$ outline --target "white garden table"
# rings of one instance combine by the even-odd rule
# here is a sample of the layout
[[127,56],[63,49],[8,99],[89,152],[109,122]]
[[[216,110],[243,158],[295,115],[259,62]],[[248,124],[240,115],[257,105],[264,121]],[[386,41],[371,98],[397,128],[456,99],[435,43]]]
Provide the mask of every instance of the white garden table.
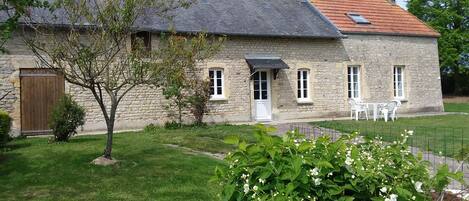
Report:
[[[372,109],[373,107],[373,120],[376,121],[377,121],[379,113],[378,108],[380,107],[378,106],[383,106],[387,104],[388,103],[376,102],[371,102],[367,103],[365,103],[369,109],[371,105]],[[384,109],[381,111],[385,114],[384,115],[385,122],[387,122],[388,118],[388,113],[390,112],[385,109]]]

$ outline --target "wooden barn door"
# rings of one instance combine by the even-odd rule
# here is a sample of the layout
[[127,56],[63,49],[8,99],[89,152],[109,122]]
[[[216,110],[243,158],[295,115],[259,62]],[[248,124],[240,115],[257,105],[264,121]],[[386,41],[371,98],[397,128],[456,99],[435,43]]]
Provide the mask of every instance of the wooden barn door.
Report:
[[20,73],[21,85],[21,122],[22,134],[27,135],[34,135],[49,134],[51,130],[48,125],[51,111],[52,111],[53,107],[64,93],[64,77],[55,73],[54,71],[46,69],[21,69]]

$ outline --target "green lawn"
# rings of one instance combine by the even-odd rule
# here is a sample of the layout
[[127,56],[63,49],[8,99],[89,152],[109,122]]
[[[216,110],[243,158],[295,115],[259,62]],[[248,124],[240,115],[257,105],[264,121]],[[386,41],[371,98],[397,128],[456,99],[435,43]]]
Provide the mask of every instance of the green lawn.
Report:
[[169,130],[162,128],[158,127],[151,129],[147,129],[147,132],[153,133],[160,143],[165,144],[172,144],[181,146],[197,150],[215,153],[226,153],[230,151],[233,147],[224,143],[224,139],[226,136],[235,134],[246,140],[250,142],[254,142],[254,136],[252,135],[254,127],[247,125],[211,125],[213,126],[201,127],[184,127],[180,129]]
[[469,113],[469,103],[444,103],[445,111],[448,112],[462,112]]
[[425,150],[430,150],[436,153],[441,153],[447,156],[457,156],[463,147],[469,147],[469,115],[446,115],[442,116],[432,116],[412,118],[400,118],[394,122],[385,122],[381,120],[376,122],[372,121],[354,121],[350,120],[338,121],[332,121],[314,122],[313,124],[321,127],[330,128],[347,133],[355,131],[359,131],[363,136],[374,137],[378,135],[382,136],[387,141],[393,141],[400,138],[400,134],[404,132],[404,130],[414,130],[414,136],[408,141],[412,146],[421,148]]
[[116,134],[113,152],[113,156],[120,161],[117,166],[107,167],[98,167],[89,163],[100,154],[104,148],[105,136],[85,136],[73,138],[69,143],[49,144],[47,138],[37,138],[16,140],[10,143],[11,150],[0,156],[0,200],[160,200],[175,201],[198,200],[203,201],[216,200],[216,194],[219,190],[217,186],[209,181],[212,176],[217,165],[225,165],[222,161],[217,160],[201,155],[186,153],[181,149],[168,147],[162,144],[178,144],[202,150],[224,152],[232,148],[222,144],[222,136],[252,130],[250,126],[215,126],[207,128],[187,128],[176,130],[153,129],[152,131]]

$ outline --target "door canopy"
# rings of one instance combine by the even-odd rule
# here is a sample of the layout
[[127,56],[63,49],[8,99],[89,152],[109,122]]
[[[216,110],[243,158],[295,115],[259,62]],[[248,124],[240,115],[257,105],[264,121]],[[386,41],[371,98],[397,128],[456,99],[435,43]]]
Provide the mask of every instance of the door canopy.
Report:
[[278,74],[279,70],[284,69],[289,69],[289,66],[282,60],[280,56],[268,55],[246,55],[245,58],[250,68],[252,74],[256,72],[256,70],[264,69],[271,70],[272,70],[273,74],[273,78],[276,79]]

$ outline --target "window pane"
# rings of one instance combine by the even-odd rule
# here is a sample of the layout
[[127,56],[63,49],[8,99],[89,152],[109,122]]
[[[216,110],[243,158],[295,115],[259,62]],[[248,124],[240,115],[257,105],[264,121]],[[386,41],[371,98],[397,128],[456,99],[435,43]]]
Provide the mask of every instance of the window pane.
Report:
[[298,71],[297,74],[297,79],[300,80],[301,78],[301,71]]
[[307,80],[304,80],[303,83],[303,87],[302,85],[303,89],[307,89],[308,87]]
[[211,95],[214,95],[214,80],[212,79],[210,79],[210,87]]
[[209,72],[209,76],[212,80],[214,77],[214,71],[210,70]]
[[303,71],[303,79],[306,80],[307,80],[307,71]]
[[264,100],[268,99],[267,95],[267,91],[265,90],[263,90],[262,93],[262,99]]
[[303,98],[301,96],[301,90],[299,88],[297,92],[297,97],[299,98]]
[[222,79],[217,79],[217,86],[222,86]]
[[304,91],[304,95],[303,98],[308,98],[308,90],[305,89]]
[[255,80],[254,83],[254,90],[259,90],[259,81]]
[[261,72],[261,79],[263,80],[267,80],[267,73],[265,72]]
[[255,100],[259,100],[260,92],[260,91],[255,90],[254,93],[254,98]]
[[358,89],[359,91],[358,87],[359,89],[358,83],[355,82],[353,85],[354,87],[353,89],[354,93],[354,97],[358,97]]
[[262,81],[261,84],[262,90],[266,90],[267,88],[267,81]]
[[217,78],[221,79],[222,77],[222,72],[223,71],[220,70],[216,71],[217,75]]
[[222,87],[217,87],[217,95],[222,95]]

